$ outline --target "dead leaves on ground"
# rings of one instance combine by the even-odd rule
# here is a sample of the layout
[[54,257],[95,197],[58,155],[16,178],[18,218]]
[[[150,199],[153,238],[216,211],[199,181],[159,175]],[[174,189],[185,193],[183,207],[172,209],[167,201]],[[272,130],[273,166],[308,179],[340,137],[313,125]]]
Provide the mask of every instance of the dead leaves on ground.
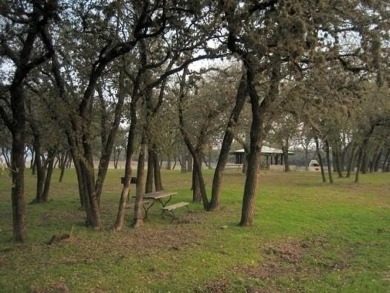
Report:
[[[278,280],[288,280],[288,282],[295,282],[295,289],[291,287],[291,292],[300,292],[302,284],[299,282],[308,279],[313,279],[316,275],[319,277],[324,273],[340,271],[349,268],[348,259],[351,257],[350,252],[344,252],[341,257],[333,259],[323,253],[328,249],[332,249],[331,244],[323,237],[318,239],[307,239],[303,240],[295,239],[289,239],[278,244],[261,245],[260,250],[263,260],[261,264],[240,266],[234,268],[235,272],[243,276],[242,281],[246,291],[251,293],[280,292],[281,288]],[[206,284],[206,292],[214,293],[227,292],[234,286],[227,278],[217,279]],[[257,286],[256,283],[262,284]]]

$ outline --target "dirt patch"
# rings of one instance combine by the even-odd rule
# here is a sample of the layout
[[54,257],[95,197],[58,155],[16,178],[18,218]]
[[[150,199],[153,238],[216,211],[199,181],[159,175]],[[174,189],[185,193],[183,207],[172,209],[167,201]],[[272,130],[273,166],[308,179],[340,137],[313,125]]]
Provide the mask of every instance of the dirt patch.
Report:
[[[245,287],[246,292],[255,293],[265,293],[280,292],[275,280],[280,277],[287,277],[292,278],[296,270],[300,270],[303,256],[308,248],[308,245],[295,240],[293,241],[288,241],[278,244],[277,246],[273,245],[262,246],[260,249],[260,253],[264,256],[264,260],[261,265],[249,266],[240,266],[233,268],[236,272],[243,276],[244,279],[249,280],[247,283],[243,282],[241,286]],[[206,292],[214,293],[227,292],[229,288],[233,285],[230,280],[224,279],[217,279],[208,283],[205,288]],[[258,287],[252,284],[250,280],[259,280],[266,285],[266,288],[262,286]]]
[[[278,287],[277,279],[285,279],[293,282],[306,274],[307,267],[303,263],[303,258],[310,246],[304,242],[296,240],[291,240],[277,245],[268,246],[264,248],[261,248],[261,254],[263,255],[264,259],[263,263],[258,266],[244,266],[236,268],[237,272],[244,274],[245,278],[258,280],[265,284],[266,288],[257,288],[254,286],[249,288],[248,292],[279,292],[281,288]],[[290,292],[295,292],[292,288]]]
[[197,223],[201,223],[205,222],[204,218],[198,216],[194,213],[190,213],[177,219],[176,223],[179,224],[186,224]]
[[210,282],[206,285],[205,290],[208,293],[223,293],[227,292],[230,285],[230,281],[225,278],[221,278],[223,279],[214,280]]
[[[325,239],[290,239],[277,244],[262,245],[259,249],[263,259],[262,263],[258,265],[239,266],[234,268],[234,271],[243,276],[243,281],[242,286],[245,287],[246,292],[256,293],[265,293],[280,292],[286,289],[286,284],[282,285],[280,281],[287,282],[291,285],[288,292],[300,292],[304,289],[303,284],[304,280],[320,277],[323,272],[341,271],[349,267],[347,261],[351,256],[347,251],[338,259],[331,259],[323,255],[323,252],[331,248],[329,242]],[[226,279],[210,281],[206,287],[206,292],[226,292],[228,287],[233,285]]]
[[67,293],[71,292],[67,285],[65,283],[61,282],[57,283],[50,284],[43,288],[39,288],[33,287],[30,289],[30,293]]

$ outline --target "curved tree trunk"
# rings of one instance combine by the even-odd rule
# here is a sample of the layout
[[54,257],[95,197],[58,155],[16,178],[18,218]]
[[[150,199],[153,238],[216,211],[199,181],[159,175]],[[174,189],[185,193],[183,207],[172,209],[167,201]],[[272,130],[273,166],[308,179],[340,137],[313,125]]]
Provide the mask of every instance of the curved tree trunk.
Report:
[[247,88],[251,104],[252,120],[250,132],[250,142],[248,158],[248,165],[246,171],[246,179],[243,200],[241,219],[239,223],[240,226],[248,226],[252,225],[254,216],[255,199],[258,181],[258,173],[260,166],[260,159],[262,143],[264,138],[264,124],[265,114],[269,108],[270,104],[278,97],[281,77],[281,65],[280,56],[276,55],[273,58],[273,62],[272,69],[269,76],[269,87],[264,97],[260,98],[256,88],[256,67],[251,58],[251,56],[245,56],[244,65],[246,66],[247,80]]
[[[200,193],[204,209],[207,211],[209,206],[209,202],[207,196],[204,179],[202,171],[203,153],[203,149],[202,138],[199,139],[199,145],[196,147],[193,145],[188,134],[185,129],[183,110],[182,106],[184,97],[184,90],[186,78],[186,74],[188,73],[188,69],[185,69],[182,76],[182,79],[180,83],[180,94],[179,111],[179,115],[180,131],[189,152],[188,161],[192,162],[187,165],[192,168],[193,176],[192,184],[193,192]],[[193,196],[193,200],[197,200],[195,196]]]
[[88,141],[87,134],[85,134],[76,141],[75,136],[73,136],[69,133],[67,133],[69,142],[71,146],[71,151],[77,174],[80,197],[80,203],[84,204],[84,208],[86,213],[86,220],[85,222],[86,226],[96,229],[100,229],[102,224],[100,214],[98,199],[94,189],[95,181],[93,158],[91,146],[87,143]]
[[65,171],[67,167],[68,162],[71,161],[71,156],[70,156],[68,151],[66,150],[64,151],[62,151],[58,158],[58,163],[60,170],[60,175],[58,181],[58,182],[62,182],[63,180],[64,174],[65,176]]
[[223,176],[223,172],[227,162],[231,144],[234,138],[234,129],[238,121],[241,112],[245,104],[246,98],[247,96],[245,72],[241,78],[238,88],[236,96],[235,105],[230,116],[225,132],[222,143],[221,149],[218,160],[215,170],[212,185],[212,192],[208,210],[212,211],[219,209],[219,204],[220,190],[222,183]]
[[357,150],[356,145],[354,142],[350,150],[350,155],[348,157],[348,162],[346,178],[350,178],[352,172],[355,164],[356,158],[357,153],[356,152]]
[[132,123],[130,127],[127,144],[126,157],[124,180],[122,189],[120,197],[117,215],[116,220],[114,224],[114,231],[118,231],[122,230],[124,223],[126,212],[125,214],[126,208],[126,204],[128,203],[131,186],[130,181],[132,173],[132,157],[134,150],[135,125],[135,124]]
[[253,66],[250,62],[252,60],[246,60],[247,80],[247,88],[251,103],[252,120],[250,132],[250,141],[248,157],[248,164],[246,170],[246,178],[243,197],[241,219],[239,223],[240,226],[249,226],[253,224],[256,191],[258,183],[258,174],[260,166],[260,159],[263,136],[264,114],[269,106],[269,102],[278,95],[280,67],[277,66],[272,69],[271,80],[269,91],[267,95],[262,102],[257,92],[255,85],[255,72]]
[[315,139],[316,148],[318,160],[320,166],[322,179],[322,182],[327,182],[324,169],[322,157],[320,152],[319,141],[318,137],[313,138]]
[[[257,188],[258,180],[258,175],[260,163],[260,156],[261,152],[263,120],[262,114],[259,108],[252,104],[252,121],[250,135],[250,142],[248,158],[248,163],[246,171],[246,178],[243,197],[241,219],[239,223],[240,226],[249,226],[253,224],[254,211],[255,203],[255,197]],[[256,104],[258,103],[256,100]]]
[[[197,197],[200,196],[204,209],[208,212],[209,202],[207,197],[207,193],[204,180],[202,169],[203,156],[201,151],[196,149],[192,144],[183,127],[181,127],[181,131],[183,136],[183,138],[191,155],[191,160],[193,163],[192,173],[193,177],[192,185],[193,189],[193,200],[198,201]],[[180,113],[181,126],[184,123],[182,115]],[[195,197],[195,192],[197,195]]]
[[[118,231],[122,230],[124,223],[126,212],[126,205],[129,201],[129,197],[131,188],[130,182],[132,173],[132,157],[134,153],[134,147],[135,149],[134,143],[136,135],[137,119],[136,111],[137,105],[137,100],[132,99],[130,106],[130,126],[128,134],[126,152],[126,158],[124,178],[124,182],[120,197],[117,215],[116,220],[114,224],[114,230]],[[138,90],[135,87],[134,91]]]
[[79,163],[81,167],[82,177],[82,183],[84,187],[83,191],[87,193],[84,194],[86,215],[86,226],[90,227],[97,230],[101,229],[102,225],[99,204],[99,200],[95,191],[95,178],[93,165],[92,158],[92,154],[90,153],[85,156],[89,158],[88,162],[83,161]]
[[[2,50],[2,57],[9,58],[14,62],[14,69],[10,73],[11,84],[9,88],[10,100],[10,111],[6,110],[2,104],[0,107],[0,115],[10,131],[12,135],[11,164],[10,165],[12,179],[11,198],[13,221],[13,238],[15,242],[24,242],[27,236],[26,219],[26,209],[24,189],[25,156],[26,130],[26,117],[24,84],[30,72],[45,62],[52,56],[53,52],[49,51],[36,51],[35,49],[41,46],[35,42],[41,37],[40,31],[48,32],[48,25],[54,15],[56,15],[56,5],[48,6],[43,10],[39,8],[39,5],[33,5],[33,7],[28,9],[20,5],[20,15],[26,18],[24,23],[19,23],[20,28],[25,32],[21,38],[16,35],[16,38],[21,42],[19,46],[9,46],[8,40],[2,38]],[[9,36],[11,36],[11,43],[13,38],[11,29]]]

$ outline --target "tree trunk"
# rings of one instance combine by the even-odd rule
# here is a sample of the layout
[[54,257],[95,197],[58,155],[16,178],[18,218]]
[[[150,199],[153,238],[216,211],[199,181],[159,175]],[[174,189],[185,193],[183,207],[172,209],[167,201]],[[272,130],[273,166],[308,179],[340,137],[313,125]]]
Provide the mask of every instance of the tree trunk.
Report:
[[367,158],[368,146],[368,145],[370,138],[374,131],[376,126],[378,125],[374,124],[371,124],[369,128],[366,132],[362,143],[360,149],[357,166],[358,168],[356,172],[355,180],[355,184],[359,182],[359,174],[363,167]]
[[244,174],[246,174],[248,165],[248,155],[249,151],[250,150],[246,151],[245,152],[243,155],[243,161],[241,173]]
[[365,149],[363,156],[361,164],[361,173],[363,174],[367,174],[368,170],[368,154],[366,150]]
[[186,173],[187,171],[187,165],[186,158],[187,160],[187,155],[183,155],[183,154],[179,156],[179,161],[181,173]]
[[388,149],[386,154],[382,165],[382,172],[389,172],[390,170],[390,149]]
[[364,152],[363,145],[360,149],[358,154],[357,165],[356,164],[357,169],[355,175],[355,183],[359,183],[360,175],[361,168],[364,155]]
[[192,184],[193,190],[199,190],[201,196],[204,209],[208,211],[209,204],[202,171],[203,149],[202,138],[199,139],[199,144],[196,148],[192,143],[188,134],[185,129],[184,115],[182,106],[185,95],[184,91],[186,80],[186,76],[188,72],[188,68],[185,68],[180,83],[180,91],[179,100],[180,98],[179,107],[179,115],[180,131],[181,133],[190,155],[187,156],[189,162],[187,167],[191,167],[193,174],[193,179]]
[[339,179],[340,178],[344,178],[343,173],[341,162],[341,152],[338,148],[338,150],[333,151],[334,166],[335,170],[338,174]]
[[43,198],[43,193],[46,175],[46,169],[45,165],[42,161],[42,156],[41,151],[39,146],[36,150],[35,166],[37,178],[36,189],[36,196],[33,202],[34,203],[40,203],[44,201]]
[[95,178],[93,165],[92,158],[92,153],[87,153],[85,157],[89,158],[87,163],[82,158],[80,163],[82,174],[82,183],[85,187],[83,191],[87,193],[84,196],[86,201],[85,207],[87,219],[86,217],[86,226],[90,227],[97,230],[101,229],[102,225],[100,213],[99,202],[97,195],[95,191]]
[[[98,230],[102,228],[102,224],[100,212],[100,199],[109,164],[112,151],[121,118],[125,95],[124,90],[124,74],[121,70],[119,77],[119,83],[118,100],[115,106],[113,122],[109,124],[111,128],[102,130],[102,149],[96,179],[93,161],[92,144],[90,137],[91,116],[86,112],[92,112],[92,103],[87,99],[92,97],[94,87],[86,90],[84,94],[83,107],[80,106],[78,117],[74,117],[72,134],[68,133],[69,144],[74,148],[72,153],[74,162],[78,161],[80,175],[78,177],[83,187],[79,187],[79,191],[83,191],[83,195],[79,197],[84,199],[87,220],[86,218],[86,225]],[[81,125],[79,125],[80,117],[84,117],[86,121]]]
[[30,168],[32,172],[33,177],[35,174],[36,169],[35,164],[35,152],[32,148],[31,153],[31,155]]
[[316,148],[318,160],[320,167],[321,171],[322,181],[323,183],[327,182],[324,169],[322,157],[320,152],[319,141],[318,137],[313,138],[315,139]]
[[114,224],[114,230],[118,231],[122,230],[124,223],[126,212],[126,205],[129,201],[129,197],[131,188],[130,182],[132,173],[132,158],[134,151],[134,143],[136,134],[137,118],[136,110],[137,106],[137,101],[133,99],[130,104],[130,126],[128,134],[127,142],[126,155],[125,169],[124,178],[124,182],[120,197],[118,210],[116,220]]
[[228,158],[230,147],[234,138],[234,129],[238,121],[241,112],[245,104],[246,99],[247,95],[245,74],[243,74],[240,81],[237,92],[235,101],[235,105],[230,116],[225,132],[217,164],[215,169],[212,186],[212,191],[211,198],[208,209],[211,211],[219,209],[219,204],[220,190],[222,183],[224,169],[226,165]]
[[107,136],[106,140],[102,141],[102,151],[101,156],[99,161],[97,178],[94,187],[94,192],[100,205],[100,199],[110,160],[115,141],[122,115],[125,97],[124,80],[124,74],[122,69],[119,75],[119,88],[117,96],[118,98],[114,113],[114,121],[110,124],[110,128],[106,130]]
[[172,170],[172,160],[170,155],[167,156],[167,161],[166,170]]
[[265,97],[262,101],[257,92],[255,79],[256,73],[253,67],[253,62],[249,56],[244,62],[246,67],[247,87],[251,104],[252,120],[250,132],[250,142],[248,158],[248,163],[246,171],[246,178],[243,197],[241,219],[239,223],[240,226],[249,226],[253,224],[256,191],[258,182],[258,174],[260,166],[260,159],[263,136],[264,115],[270,104],[278,95],[278,90],[280,82],[280,61],[278,56],[274,56],[275,58],[272,70],[270,76],[270,85]]
[[287,139],[286,145],[282,147],[283,154],[284,158],[284,170],[285,172],[289,172],[291,171],[289,163],[289,157],[288,150],[289,146],[288,141]]
[[154,179],[154,165],[155,167],[154,161],[155,157],[154,156],[154,151],[149,145],[148,149],[147,168],[147,172],[145,188],[145,193],[149,193],[153,191]]
[[[199,177],[201,172],[199,171],[197,166],[202,165],[198,163],[199,164],[194,165],[192,175],[192,183],[193,201],[194,203],[198,203],[202,202],[201,182],[200,178]],[[196,154],[197,157],[193,160],[195,161],[196,159],[199,163],[199,159],[202,163],[202,155],[198,154]]]
[[86,214],[86,226],[90,227],[97,230],[101,228],[101,220],[98,199],[94,189],[95,181],[95,177],[93,159],[92,151],[91,147],[88,143],[89,139],[86,134],[79,136],[78,141],[75,140],[73,136],[68,133],[68,137],[71,147],[73,159],[76,169],[80,195],[80,201],[82,205],[83,203]]
[[305,146],[304,150],[305,156],[305,171],[308,171],[308,163],[309,165],[308,156],[309,152],[307,147]]
[[242,212],[239,224],[241,226],[249,226],[253,224],[256,191],[258,182],[258,173],[260,166],[260,159],[262,143],[265,134],[264,129],[264,124],[265,114],[268,110],[270,105],[278,96],[281,77],[281,65],[280,56],[276,53],[272,58],[272,66],[269,75],[269,87],[264,97],[260,97],[257,91],[256,85],[258,81],[256,77],[257,63],[252,58],[252,56],[245,54],[243,59],[246,70],[247,88],[251,104],[252,120],[250,132],[250,142],[248,158],[248,164],[246,172],[246,179],[243,197]]
[[25,184],[24,180],[25,164],[25,160],[24,156],[26,137],[26,122],[25,97],[22,83],[25,76],[22,68],[16,69],[13,82],[10,89],[11,99],[11,106],[13,121],[8,126],[11,132],[12,136],[11,162],[12,184],[11,196],[13,220],[13,238],[15,242],[25,242],[27,235],[27,221],[25,197],[24,188]]
[[132,173],[132,158],[134,147],[134,141],[135,131],[133,124],[131,124],[128,137],[126,155],[125,169],[123,186],[120,197],[117,215],[116,220],[114,224],[114,231],[121,231],[123,227],[126,213],[125,214],[126,209],[126,205],[128,202],[131,186],[130,182]]
[[347,167],[347,171],[346,178],[350,178],[351,174],[354,170],[353,170],[356,158],[356,150],[357,150],[355,142],[354,144],[353,142],[350,148],[349,154],[347,157],[347,163],[348,163]]
[[122,149],[121,147],[115,147],[114,150],[114,169],[117,169],[118,167],[119,160]]
[[134,215],[133,222],[132,226],[135,228],[143,226],[144,222],[143,203],[143,199],[145,187],[144,188],[145,158],[146,146],[145,141],[145,137],[143,137],[140,148],[139,158],[138,159],[137,174],[136,193],[134,209]]
[[373,159],[371,171],[370,169],[370,172],[378,172],[381,158],[382,158],[383,152],[382,148],[379,148],[376,153]]
[[78,160],[74,160],[73,159],[76,172],[78,185],[79,192],[80,208],[85,209],[86,203],[87,202],[86,197],[87,194],[86,187],[83,183],[83,175],[80,164]]
[[[26,240],[27,232],[26,226],[27,222],[24,188],[24,178],[25,162],[24,157],[25,135],[24,105],[17,103],[19,107],[14,108],[19,108],[20,112],[18,114],[14,113],[15,117],[16,126],[12,134],[13,142],[12,140],[11,161],[12,183],[11,200],[12,198],[13,225],[13,238],[15,242],[23,242]],[[19,98],[18,100],[13,103],[20,102]]]
[[125,218],[126,214],[125,212],[126,210],[126,206],[128,202],[128,196],[130,192],[130,188],[131,186],[130,182],[132,170],[131,169],[131,157],[128,163],[128,161],[126,157],[125,172],[125,173],[123,185],[120,197],[117,215],[113,228],[116,231],[121,231],[123,228]]
[[154,161],[153,159],[154,167],[154,175],[155,189],[156,191],[160,191],[164,189],[163,187],[162,180],[161,171],[161,167],[159,163],[158,155],[154,148],[153,154],[154,156]]
[[328,171],[329,183],[332,184],[334,183],[333,179],[332,170],[332,163],[330,157],[330,149],[328,140],[324,140],[325,148],[326,158],[328,167]]
[[54,151],[49,151],[47,161],[47,168],[45,182],[43,191],[42,196],[43,202],[47,202],[49,197],[49,193],[51,184],[51,180],[53,172],[54,166],[54,154],[50,154]]
[[207,211],[209,206],[209,202],[207,196],[207,191],[206,191],[204,179],[202,171],[202,164],[203,158],[201,150],[195,148],[192,144],[184,129],[184,119],[181,111],[179,110],[180,123],[181,127],[180,127],[183,138],[185,142],[190,153],[191,159],[190,161],[193,162],[193,179],[193,185],[192,183],[193,188],[193,192],[199,192],[201,197],[204,209]]
[[64,152],[63,150],[59,156],[59,165],[60,171],[59,182],[61,182],[63,181],[64,173],[65,175],[65,170],[67,166],[68,161],[71,161],[69,154],[69,152],[65,150]]
[[261,133],[262,131],[263,121],[259,113],[254,113],[252,119],[250,139],[250,148],[248,156],[248,163],[246,173],[246,178],[243,198],[241,219],[239,225],[242,226],[249,226],[253,224],[254,211],[255,203],[255,198],[258,181],[258,174],[259,170],[261,149],[262,137]]

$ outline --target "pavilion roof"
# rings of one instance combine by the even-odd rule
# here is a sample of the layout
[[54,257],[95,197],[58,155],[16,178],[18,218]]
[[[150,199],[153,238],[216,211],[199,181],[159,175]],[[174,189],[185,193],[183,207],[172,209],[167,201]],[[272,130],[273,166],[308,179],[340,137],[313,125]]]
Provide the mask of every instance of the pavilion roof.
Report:
[[[267,146],[262,146],[261,153],[264,154],[283,154],[283,151],[280,149],[275,148]],[[240,149],[230,152],[234,154],[239,153],[245,153],[245,150],[243,149]],[[289,154],[293,155],[294,153],[295,152],[289,151]]]

